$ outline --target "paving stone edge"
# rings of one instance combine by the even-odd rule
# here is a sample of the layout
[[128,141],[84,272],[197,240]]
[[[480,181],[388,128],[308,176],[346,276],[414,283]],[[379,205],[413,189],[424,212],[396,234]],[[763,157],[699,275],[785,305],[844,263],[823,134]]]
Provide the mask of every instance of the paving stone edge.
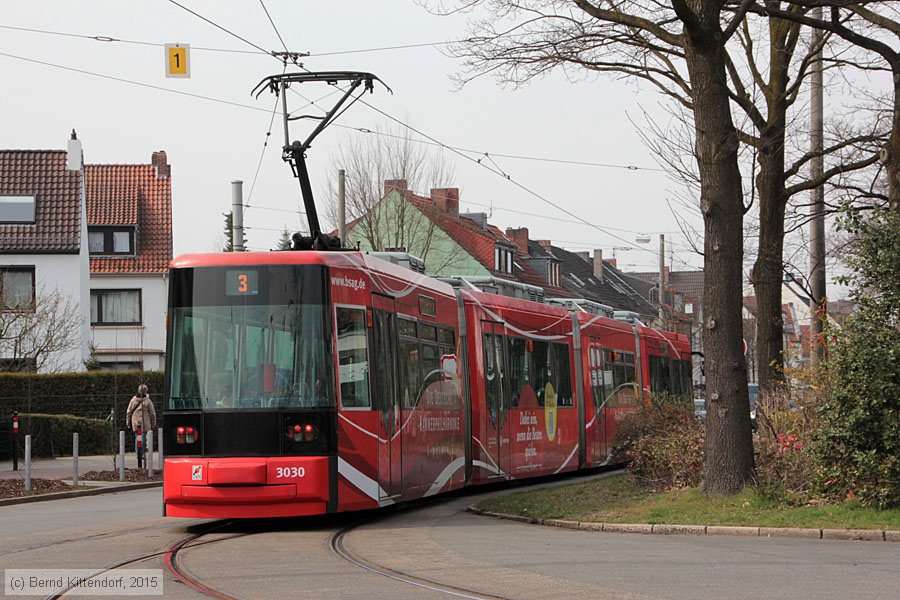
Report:
[[101,487],[84,490],[75,490],[55,493],[37,494],[28,496],[0,499],[0,507],[5,506],[52,500],[65,499],[84,496],[92,496],[120,492],[162,487],[163,482],[159,481],[157,482],[144,482],[120,485],[113,485],[106,487]]
[[470,505],[465,511],[473,514],[530,524],[589,531],[667,535],[715,535],[789,538],[900,542],[900,531],[881,530],[827,529],[752,527],[662,524],[635,524],[613,523],[582,522],[560,519],[541,519],[483,510]]

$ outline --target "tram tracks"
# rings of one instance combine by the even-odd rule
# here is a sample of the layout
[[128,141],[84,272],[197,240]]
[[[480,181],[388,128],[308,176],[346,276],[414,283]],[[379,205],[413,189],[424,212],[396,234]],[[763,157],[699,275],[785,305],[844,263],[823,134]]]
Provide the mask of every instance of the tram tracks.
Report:
[[503,597],[484,593],[435,581],[392,569],[365,559],[351,552],[344,543],[346,536],[359,527],[375,520],[377,517],[361,520],[340,529],[330,536],[330,545],[333,552],[346,561],[370,573],[419,588],[458,598],[473,600],[507,600]]
[[[189,548],[220,542],[248,535],[248,533],[241,533],[221,538],[204,541],[199,541],[202,537],[231,525],[234,521],[228,520],[214,523],[171,544],[167,548],[132,557],[94,571],[83,579],[91,579],[153,558],[162,557],[167,570],[179,581],[205,595],[226,600],[236,600],[232,596],[208,586],[191,574],[180,562],[180,553]],[[69,597],[75,585],[71,585],[46,596],[44,600],[54,600]]]
[[[210,539],[202,539],[234,525],[237,521],[225,520],[198,527],[199,530],[179,539],[162,549],[131,557],[99,569],[89,574],[85,579],[90,579],[155,558],[161,558],[165,569],[177,581],[205,596],[222,600],[238,600],[235,596],[214,587],[193,573],[185,566],[183,559],[188,550],[236,539],[249,535],[257,535],[266,531],[248,531],[233,533]],[[503,597],[480,592],[462,587],[454,586],[390,568],[358,555],[348,549],[345,543],[347,536],[360,527],[388,516],[384,513],[365,517],[339,527],[328,536],[328,544],[333,554],[348,563],[371,574],[386,578],[399,583],[455,598],[470,600],[507,600]],[[45,600],[53,600],[71,597],[74,586],[69,586],[45,597]]]

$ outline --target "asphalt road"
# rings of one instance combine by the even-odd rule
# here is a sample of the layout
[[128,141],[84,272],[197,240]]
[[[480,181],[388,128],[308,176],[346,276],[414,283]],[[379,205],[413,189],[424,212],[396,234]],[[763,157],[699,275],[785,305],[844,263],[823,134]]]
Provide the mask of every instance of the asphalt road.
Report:
[[[797,539],[670,536],[586,532],[534,526],[476,516],[463,512],[478,497],[470,495],[435,504],[382,514],[346,534],[343,547],[365,561],[426,580],[468,590],[470,596],[490,595],[508,598],[774,598],[897,598],[900,594],[900,544]],[[207,585],[241,598],[451,598],[448,594],[371,573],[337,555],[330,545],[335,532],[357,522],[356,515],[327,518],[236,523],[203,538],[204,543],[182,551],[182,566]],[[0,507],[0,568],[101,568],[131,557],[154,552],[191,533],[201,522],[160,518],[160,490],[155,489],[100,496]],[[165,598],[204,597],[166,574]],[[162,557],[156,555],[130,568],[162,568]]]

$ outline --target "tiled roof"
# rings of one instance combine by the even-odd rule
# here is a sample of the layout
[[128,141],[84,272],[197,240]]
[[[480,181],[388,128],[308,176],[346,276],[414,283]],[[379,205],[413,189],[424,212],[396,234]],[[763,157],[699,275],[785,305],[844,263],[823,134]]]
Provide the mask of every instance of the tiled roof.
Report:
[[111,164],[107,165],[85,165],[88,225],[136,225],[136,255],[125,257],[91,257],[90,262],[90,273],[161,273],[166,271],[172,258],[172,206],[171,183],[168,166]]
[[633,311],[643,315],[655,315],[658,309],[643,297],[641,290],[634,288],[641,283],[629,277],[608,263],[604,263],[604,278],[603,283],[594,277],[593,265],[576,254],[556,246],[552,246],[548,249],[532,239],[528,241],[529,255],[533,257],[552,256],[560,262],[561,283],[568,297],[578,297],[608,305],[617,310]]
[[[699,304],[702,305],[704,280],[704,271],[700,270],[696,271],[669,271],[667,289],[672,288],[683,296],[685,303]],[[655,284],[659,278],[659,274],[657,270],[652,272],[632,272],[627,274],[641,280]]]
[[470,219],[451,215],[442,211],[435,207],[430,198],[420,196],[407,192],[407,199],[427,216],[464,249],[489,270],[494,272],[494,247],[497,240],[493,234],[482,228]]
[[54,253],[78,253],[80,245],[81,172],[66,169],[67,153],[61,150],[1,150],[0,155],[0,195],[35,196],[35,223],[22,225],[0,225],[0,253],[11,254]]

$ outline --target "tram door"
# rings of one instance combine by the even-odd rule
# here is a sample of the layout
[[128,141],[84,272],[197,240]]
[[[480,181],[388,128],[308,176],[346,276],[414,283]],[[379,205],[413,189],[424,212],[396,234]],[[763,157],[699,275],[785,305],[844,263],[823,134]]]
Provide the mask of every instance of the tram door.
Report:
[[497,476],[506,476],[510,471],[510,425],[509,420],[510,398],[505,339],[502,333],[503,327],[501,323],[482,321],[484,356],[485,398],[488,420],[487,433],[488,431],[487,449],[491,460],[496,461]]
[[372,347],[375,353],[374,357],[377,398],[377,408],[379,412],[378,427],[378,474],[380,493],[383,497],[392,497],[402,493],[402,464],[401,437],[399,433],[401,408],[399,389],[397,345],[397,320],[393,299],[373,293]]
[[605,413],[606,403],[610,400],[607,396],[611,388],[611,372],[607,373],[604,368],[603,351],[598,338],[590,337],[588,341],[588,350],[591,385],[593,400],[593,414],[587,416],[588,423],[594,419],[593,433],[594,461],[604,460],[608,456],[610,442],[607,438]]

